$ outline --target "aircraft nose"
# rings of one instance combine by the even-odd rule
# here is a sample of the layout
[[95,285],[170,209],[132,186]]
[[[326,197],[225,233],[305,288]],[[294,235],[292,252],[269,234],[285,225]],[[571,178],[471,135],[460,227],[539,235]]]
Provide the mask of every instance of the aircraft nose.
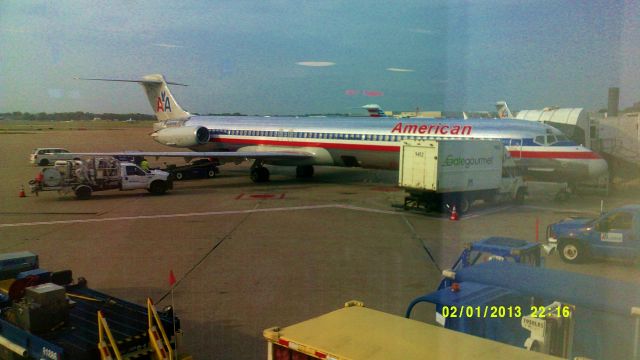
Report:
[[608,166],[606,160],[600,158],[598,159],[593,159],[589,161],[588,170],[590,179],[591,178],[597,178],[604,175],[608,172]]

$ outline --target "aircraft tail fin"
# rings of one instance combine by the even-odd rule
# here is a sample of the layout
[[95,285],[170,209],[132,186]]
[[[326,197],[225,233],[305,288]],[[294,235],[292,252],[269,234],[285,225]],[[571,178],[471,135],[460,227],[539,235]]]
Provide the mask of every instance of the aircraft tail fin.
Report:
[[513,118],[513,115],[507,105],[506,101],[499,101],[496,103],[496,107],[498,114],[498,118]]
[[386,115],[379,105],[375,104],[369,104],[367,105],[361,106],[368,111],[370,117],[386,117]]
[[191,114],[181,108],[169,90],[168,84],[183,86],[187,85],[177,83],[167,82],[162,74],[153,74],[144,76],[142,80],[98,79],[100,78],[76,78],[82,80],[114,81],[119,82],[132,82],[141,84],[145,91],[151,106],[159,122],[164,122],[170,120],[184,120],[189,118]]

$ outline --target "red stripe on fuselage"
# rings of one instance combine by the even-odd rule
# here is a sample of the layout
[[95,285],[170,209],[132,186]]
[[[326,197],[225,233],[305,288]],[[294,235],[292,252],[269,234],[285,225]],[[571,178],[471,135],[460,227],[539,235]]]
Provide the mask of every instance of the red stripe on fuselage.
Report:
[[369,151],[399,152],[400,146],[382,145],[354,144],[352,143],[336,143],[296,141],[266,140],[268,139],[246,139],[212,138],[210,141],[214,142],[240,144],[282,146],[301,147],[318,147],[328,149],[362,150]]
[[[367,151],[399,152],[401,146],[393,145],[377,145],[363,144],[318,142],[257,139],[222,138],[216,137],[209,140],[213,142],[246,145],[266,145],[277,146],[300,147],[317,147],[327,149],[360,150]],[[514,158],[525,158],[542,159],[546,158],[563,159],[601,159],[597,153],[590,151],[526,151],[510,150],[510,155]]]

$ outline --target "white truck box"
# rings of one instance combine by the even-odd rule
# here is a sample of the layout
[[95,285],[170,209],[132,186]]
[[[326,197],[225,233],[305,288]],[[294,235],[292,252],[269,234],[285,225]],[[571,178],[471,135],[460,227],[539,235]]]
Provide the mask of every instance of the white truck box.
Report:
[[432,191],[439,193],[473,191],[496,189],[500,187],[502,176],[502,165],[504,149],[500,141],[486,140],[415,140],[403,142],[400,150],[399,185],[409,190]]

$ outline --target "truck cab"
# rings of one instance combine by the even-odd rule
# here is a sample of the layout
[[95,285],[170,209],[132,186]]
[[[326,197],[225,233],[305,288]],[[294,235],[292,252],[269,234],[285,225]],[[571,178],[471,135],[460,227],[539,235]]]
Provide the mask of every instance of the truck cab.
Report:
[[557,248],[559,254],[562,260],[569,263],[581,262],[590,257],[616,258],[623,259],[637,259],[640,254],[640,205],[630,205],[612,210],[596,218],[569,218],[548,226],[547,231],[548,245],[544,248],[550,252]]
[[513,199],[518,204],[523,204],[528,191],[526,184],[522,176],[523,171],[522,167],[516,165],[515,161],[510,157],[509,153],[505,150],[504,155],[502,172],[502,176],[499,189],[496,195],[497,200],[507,201]]
[[168,175],[166,172],[154,170],[145,171],[139,166],[133,163],[123,162],[119,165],[121,166],[122,182],[122,190],[147,189],[154,180],[158,180],[167,181]]

